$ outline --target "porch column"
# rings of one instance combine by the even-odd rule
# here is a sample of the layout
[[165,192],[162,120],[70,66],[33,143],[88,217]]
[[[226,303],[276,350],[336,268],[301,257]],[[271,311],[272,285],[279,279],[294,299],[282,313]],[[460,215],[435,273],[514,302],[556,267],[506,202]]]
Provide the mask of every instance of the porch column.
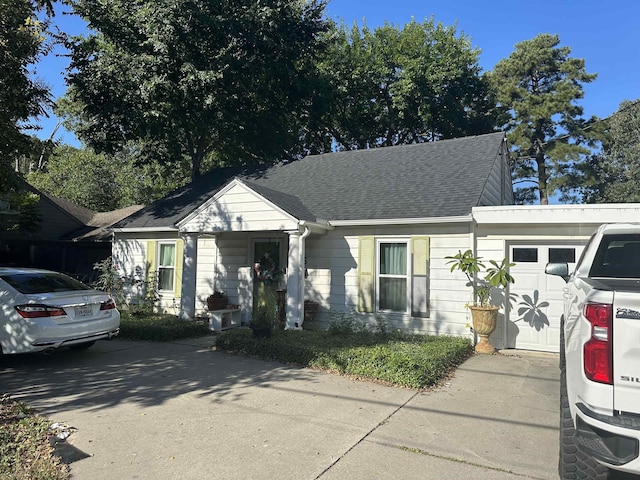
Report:
[[286,324],[285,329],[289,330],[294,329],[301,329],[303,319],[302,317],[303,313],[302,308],[303,303],[301,283],[304,277],[303,275],[304,261],[302,257],[301,241],[302,243],[300,231],[288,231],[289,239],[287,275],[287,291]]
[[182,279],[180,307],[180,318],[187,320],[195,320],[196,290],[197,260],[197,242],[198,238],[196,234],[183,234],[184,245],[183,254]]

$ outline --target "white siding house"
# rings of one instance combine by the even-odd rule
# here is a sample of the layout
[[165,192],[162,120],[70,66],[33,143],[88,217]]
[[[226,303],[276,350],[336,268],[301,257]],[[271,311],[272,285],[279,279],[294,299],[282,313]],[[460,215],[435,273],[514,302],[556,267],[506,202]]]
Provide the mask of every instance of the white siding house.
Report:
[[[517,262],[512,272],[517,282],[506,293],[510,301],[503,299],[499,326],[491,340],[497,348],[523,348],[557,351],[557,292],[562,288],[544,275],[544,262],[554,259],[576,260],[585,241],[601,222],[632,219],[638,210],[635,206],[514,207],[504,134],[498,133],[430,143],[321,155],[264,169],[221,169],[208,174],[114,226],[114,255],[124,275],[163,269],[165,287],[159,307],[189,318],[206,314],[206,298],[215,291],[223,291],[232,303],[241,305],[243,324],[251,322],[256,286],[263,279],[254,271],[263,251],[287,274],[278,279],[277,287],[286,292],[286,328],[323,328],[334,312],[351,312],[373,322],[378,315],[407,332],[473,336],[467,305],[473,298],[463,274],[450,271],[447,257],[470,248],[485,260],[508,258]],[[321,310],[312,325],[304,322],[304,300],[317,301]],[[174,271],[173,282],[167,278]]]

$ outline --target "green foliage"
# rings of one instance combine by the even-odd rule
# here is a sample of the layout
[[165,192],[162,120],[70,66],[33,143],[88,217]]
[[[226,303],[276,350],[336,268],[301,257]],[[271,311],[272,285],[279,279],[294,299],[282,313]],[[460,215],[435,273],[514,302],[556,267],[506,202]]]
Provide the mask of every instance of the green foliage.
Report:
[[591,151],[587,147],[597,140],[594,129],[589,129],[595,119],[588,121],[581,118],[584,109],[575,102],[584,96],[583,84],[593,81],[597,75],[586,73],[584,59],[570,58],[571,48],[559,46],[560,40],[557,35],[541,34],[532,39],[516,44],[515,50],[509,57],[498,62],[490,76],[499,104],[508,110],[510,118],[505,124],[515,159],[512,171],[515,183],[529,185],[515,188],[518,203],[533,203],[539,198],[541,204],[548,204],[548,198],[558,189],[565,190],[571,186],[567,184],[569,171]]
[[19,216],[17,225],[14,228],[20,232],[29,233],[34,233],[40,230],[40,223],[42,219],[38,207],[40,196],[32,192],[24,191],[15,196],[18,207]]
[[94,211],[108,211],[136,204],[148,204],[182,185],[188,177],[188,172],[184,172],[172,165],[161,165],[156,162],[151,162],[144,165],[136,165],[136,152],[132,150],[123,151],[113,155],[97,154],[89,148],[78,149],[65,145],[54,148],[43,168],[33,171],[26,176],[31,185],[51,195],[63,198]]
[[248,330],[240,329],[225,331],[218,338],[216,344],[217,349],[293,364],[333,371],[346,375],[360,377],[412,388],[425,388],[436,384],[448,376],[453,369],[470,356],[473,349],[468,339],[442,336],[434,337],[417,335],[413,336],[386,335],[369,332],[354,333],[339,335],[321,331],[279,331],[268,339],[255,339]]
[[0,215],[0,228],[9,231],[13,231],[28,235],[40,231],[40,224],[42,219],[38,207],[40,196],[32,192],[23,186],[13,173],[7,178],[7,184],[3,184],[4,190],[0,196],[0,201],[8,206],[8,214]]
[[365,317],[360,316],[354,311],[329,311],[329,317],[327,331],[330,335],[345,335],[361,333],[391,334],[393,330],[391,322],[385,316],[378,314],[375,317],[375,324],[371,324]]
[[267,327],[272,328],[275,326],[277,315],[277,299],[276,292],[268,285],[262,282],[259,286],[258,301],[252,316],[251,323],[252,327],[262,328]]
[[301,133],[301,123],[306,117],[313,96],[307,80],[313,76],[313,59],[325,27],[322,1],[270,0],[262,3],[253,0],[189,1],[158,0],[128,1],[71,0],[72,7],[95,29],[91,35],[69,39],[71,58],[68,76],[70,88],[67,97],[76,116],[75,133],[99,151],[114,152],[135,144],[147,158],[179,164],[187,161],[193,179],[200,174],[203,162],[212,156],[222,163],[271,162],[293,154]]
[[158,287],[158,272],[151,272],[144,280],[142,272],[137,272],[133,275],[124,276],[120,274],[115,263],[113,261],[112,256],[98,262],[93,265],[93,269],[97,272],[98,278],[93,287],[109,293],[119,307],[127,309],[130,314],[137,315],[153,315],[154,308],[160,298]]
[[327,331],[330,335],[346,335],[354,333],[360,333],[369,331],[369,326],[367,322],[361,318],[358,318],[356,312],[350,311],[329,311],[329,317]]
[[[444,257],[449,260],[446,264],[451,264],[450,271],[453,272],[457,270],[465,274],[468,280],[468,285],[473,287],[473,299],[474,305],[487,306],[491,304],[491,288],[505,288],[511,283],[515,283],[515,279],[509,274],[509,269],[516,264],[508,262],[507,258],[503,258],[499,264],[494,260],[489,260],[491,266],[487,267],[480,261],[480,257],[475,257],[470,249],[463,252],[459,251],[456,255]],[[477,277],[485,268],[484,282],[478,282]]]
[[326,150],[334,141],[340,149],[349,150],[420,142],[488,132],[496,128],[496,112],[486,81],[481,77],[478,61],[480,51],[472,47],[469,39],[456,31],[456,26],[445,26],[430,19],[420,23],[412,21],[401,28],[388,24],[371,30],[365,25],[360,29],[356,24],[350,29],[343,25],[333,25],[328,49],[320,64],[320,70],[327,84],[324,99],[325,114],[319,130],[324,137],[315,140]]
[[180,319],[173,315],[146,312],[143,314],[132,314],[131,311],[121,311],[121,321],[119,338],[148,341],[161,342],[168,342],[188,338],[192,338],[206,336],[212,333],[207,324],[200,322]]
[[604,122],[605,126],[605,131],[601,153],[592,156],[586,164],[580,169],[575,182],[582,196],[581,200],[585,203],[619,203],[640,202],[640,135],[640,98],[639,100],[622,102],[616,112]]
[[113,261],[112,257],[109,257],[101,261],[94,263],[93,270],[97,272],[98,276],[96,281],[93,287],[97,289],[105,292],[112,296],[117,305],[125,304],[125,278],[121,277]]
[[65,480],[70,478],[69,466],[62,463],[59,458],[55,456],[49,442],[50,438],[55,432],[50,430],[50,422],[19,402],[13,400],[6,395],[1,395],[0,400],[0,478],[10,480]]
[[[32,118],[43,114],[44,107],[49,101],[49,94],[46,86],[32,76],[29,68],[46,52],[45,34],[47,22],[38,20],[36,10],[41,3],[36,4],[28,0],[0,0],[0,158],[0,178],[5,177],[15,159],[21,154],[27,153],[31,143],[24,131],[35,128],[27,122]],[[0,181],[0,191],[5,184]]]

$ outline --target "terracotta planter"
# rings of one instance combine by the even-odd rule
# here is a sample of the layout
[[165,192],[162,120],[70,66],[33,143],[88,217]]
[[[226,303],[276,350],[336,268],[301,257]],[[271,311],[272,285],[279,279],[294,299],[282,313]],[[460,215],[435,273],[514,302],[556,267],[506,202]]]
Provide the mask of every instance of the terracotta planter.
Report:
[[497,319],[499,308],[494,306],[490,307],[486,307],[470,306],[474,331],[478,335],[479,340],[475,348],[476,353],[487,354],[493,354],[496,350],[490,342],[489,337],[496,329]]

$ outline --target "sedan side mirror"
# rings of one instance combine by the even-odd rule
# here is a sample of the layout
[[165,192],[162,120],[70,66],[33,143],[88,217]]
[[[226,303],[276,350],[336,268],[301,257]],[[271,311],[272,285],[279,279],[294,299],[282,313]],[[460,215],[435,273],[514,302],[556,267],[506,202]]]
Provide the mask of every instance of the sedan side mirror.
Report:
[[548,263],[545,268],[545,273],[551,275],[560,276],[566,283],[569,278],[569,269],[567,263]]

